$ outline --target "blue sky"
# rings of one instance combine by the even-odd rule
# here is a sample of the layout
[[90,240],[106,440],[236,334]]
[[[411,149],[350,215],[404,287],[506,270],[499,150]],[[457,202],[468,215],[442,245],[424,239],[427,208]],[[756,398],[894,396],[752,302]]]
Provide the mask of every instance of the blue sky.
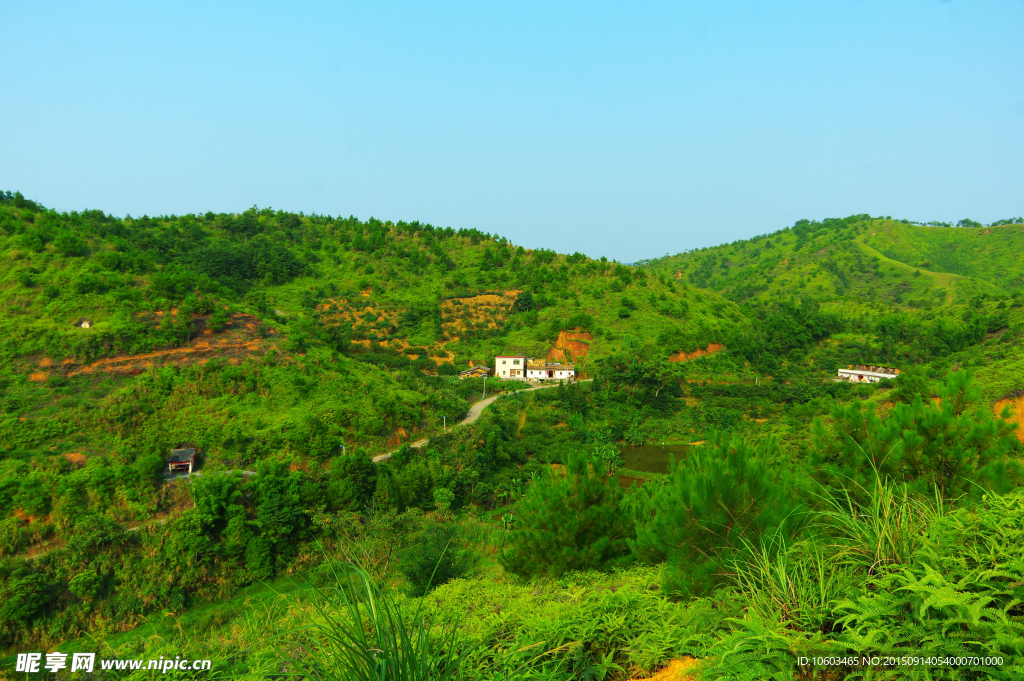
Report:
[[632,261],[773,231],[796,221],[867,213],[920,220],[991,220],[1024,214],[1024,1],[976,2],[437,3],[2,3],[0,62],[2,69],[0,184],[60,210],[98,208],[120,215],[239,211],[251,206],[469,227],[506,236],[518,244]]

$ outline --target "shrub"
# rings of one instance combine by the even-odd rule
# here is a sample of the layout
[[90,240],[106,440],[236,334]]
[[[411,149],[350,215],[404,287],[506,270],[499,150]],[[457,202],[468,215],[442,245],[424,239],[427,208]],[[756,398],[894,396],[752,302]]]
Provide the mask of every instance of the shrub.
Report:
[[622,503],[623,495],[616,478],[603,475],[603,462],[593,460],[584,454],[573,451],[563,472],[550,472],[532,485],[516,508],[516,526],[512,533],[511,546],[500,554],[499,559],[506,570],[524,577],[547,575],[556,576],[572,570],[603,569],[623,562],[628,552],[627,540],[631,538],[630,522],[624,516]]
[[458,526],[453,523],[430,523],[412,538],[410,542],[399,554],[400,563],[399,570],[407,582],[407,592],[412,596],[423,596],[438,586],[465,575],[473,565],[472,555],[464,548]]
[[61,232],[54,241],[54,244],[59,251],[65,255],[70,256],[85,256],[88,252],[88,248],[85,242],[75,234],[68,232]]
[[791,497],[789,482],[769,465],[778,453],[775,440],[763,440],[757,447],[739,436],[730,437],[712,431],[706,443],[671,472],[668,483],[653,496],[638,528],[634,549],[641,556],[653,562],[668,561],[665,577],[666,591],[678,594],[701,594],[723,579],[735,554],[747,546],[767,546],[777,537],[796,537],[807,518],[803,506]]
[[219,306],[208,319],[206,327],[216,333],[222,332],[226,327],[231,317],[230,312],[222,306]]

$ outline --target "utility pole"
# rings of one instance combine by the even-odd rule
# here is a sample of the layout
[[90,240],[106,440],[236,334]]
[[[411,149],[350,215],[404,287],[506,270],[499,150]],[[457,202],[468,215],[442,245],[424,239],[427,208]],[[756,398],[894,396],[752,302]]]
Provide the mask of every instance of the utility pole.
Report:
[[442,416],[444,428],[445,432],[446,430],[446,417],[444,416]]
[[483,378],[483,398],[481,399],[486,399],[486,381],[487,375],[485,374]]

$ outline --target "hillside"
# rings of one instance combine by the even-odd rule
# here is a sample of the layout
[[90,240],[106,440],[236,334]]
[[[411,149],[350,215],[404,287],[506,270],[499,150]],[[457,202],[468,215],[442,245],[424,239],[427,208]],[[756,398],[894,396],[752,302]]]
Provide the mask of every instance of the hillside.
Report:
[[[240,368],[234,375],[258,395],[272,384],[275,401],[259,405],[260,418],[244,425],[256,439],[307,418],[328,418],[348,442],[382,447],[462,412],[444,376],[511,350],[576,362],[584,373],[626,341],[663,347],[664,353],[695,350],[718,340],[743,321],[735,305],[715,296],[699,295],[619,264],[526,249],[472,230],[455,231],[426,225],[298,215],[265,209],[239,214],[117,219],[96,210],[61,215],[17,196],[7,195],[0,209],[0,247],[7,255],[0,263],[0,346],[8,385],[23,386],[25,406],[6,410],[5,427],[19,446],[32,448],[37,441],[22,419],[35,426],[45,412],[30,407],[48,389],[98,398],[134,388],[130,376],[149,371],[174,384],[169,368],[199,367],[215,358]],[[143,425],[141,413],[132,416],[136,434],[156,428],[155,439],[211,442],[206,432],[220,429],[220,419],[162,412]],[[64,397],[61,419],[81,425],[38,426],[40,439],[64,429],[79,448],[99,450],[110,446],[104,439],[125,429],[80,412]],[[270,377],[254,378],[251,358],[272,374],[276,363],[295,365],[307,377],[310,365],[329,369],[308,385],[298,378],[281,387]],[[180,418],[191,425],[180,437],[170,437],[166,425]],[[297,411],[284,395],[307,396]]]
[[[473,642],[466,678],[636,679],[667,666],[711,665],[710,677],[765,678],[767,669],[792,669],[794,654],[868,651],[859,632],[873,616],[870,604],[839,602],[865,585],[871,593],[900,593],[935,568],[969,599],[981,593],[1009,609],[1015,600],[986,576],[1015,539],[1001,539],[1021,513],[1024,308],[1010,277],[978,259],[1016,261],[1014,232],[962,248],[959,272],[922,268],[929,228],[861,217],[796,226],[764,237],[632,266],[522,247],[477,231],[256,209],[230,214],[118,218],[96,211],[58,213],[16,194],[0,193],[0,455],[0,643],[10,655],[26,650],[97,651],[112,657],[176,655],[213,659],[224,674],[263,676],[306,663],[295,643],[319,649],[315,634],[291,631],[338,615],[336,604],[318,611],[309,584],[330,586],[344,563],[356,563],[403,614],[429,609],[433,631],[457,622]],[[459,380],[458,370],[513,351],[575,363],[588,381],[525,393],[509,382],[488,380],[487,393],[503,393],[471,425],[452,426],[481,395],[482,380]],[[914,594],[898,610],[924,613],[914,623],[882,622],[906,652],[940,640],[950,608],[925,613]],[[898,516],[913,529],[891,556],[860,531],[867,509]],[[896,363],[904,374],[876,386],[836,383],[838,365]],[[977,520],[984,513],[977,564],[964,567],[946,536]],[[199,447],[199,476],[165,476],[169,447]],[[981,652],[1011,656],[1014,644],[1003,625],[978,625]],[[973,643],[971,631],[935,652]],[[913,551],[945,560],[938,569]],[[764,575],[786,578],[782,593]],[[966,588],[959,569],[979,578]],[[1018,580],[1020,565],[1000,566]],[[779,646],[764,648],[765,630]]]
[[771,234],[639,263],[654,274],[712,290],[737,304],[753,320],[765,317],[765,311],[788,301],[813,301],[824,311],[846,319],[846,330],[860,334],[857,363],[896,363],[913,365],[961,351],[1010,326],[1010,312],[1024,305],[1024,294],[1019,288],[1021,265],[1020,239],[1024,239],[1024,225],[1013,223],[985,228],[960,228],[925,226],[863,215],[820,222],[801,220],[793,226]]
[[792,227],[764,236],[642,262],[648,270],[717,291],[736,302],[763,301],[782,296],[812,296],[824,302],[853,301],[867,305],[922,310],[948,306],[966,305],[979,298],[1007,298],[1020,290],[1022,279],[1024,225],[1011,223],[987,228],[960,228],[925,226],[859,214],[845,219],[830,219],[820,222],[801,220]]

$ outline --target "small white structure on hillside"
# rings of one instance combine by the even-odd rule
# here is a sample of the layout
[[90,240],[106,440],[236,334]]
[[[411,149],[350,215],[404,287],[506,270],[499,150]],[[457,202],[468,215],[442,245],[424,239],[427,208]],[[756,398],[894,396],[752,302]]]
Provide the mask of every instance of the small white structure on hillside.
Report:
[[838,380],[859,383],[876,383],[884,379],[892,379],[899,375],[900,370],[895,368],[869,365],[855,365],[849,368],[838,370]]
[[542,382],[550,380],[558,380],[563,381],[575,379],[575,366],[571,364],[556,363],[527,359],[527,378],[530,380],[538,380]]
[[576,373],[574,364],[568,364],[548,362],[531,358],[521,355],[514,356],[495,356],[495,377],[510,380],[521,380],[545,382],[550,381],[570,381],[575,379]]
[[527,357],[522,355],[515,356],[495,356],[495,376],[503,379],[526,380],[526,367]]

